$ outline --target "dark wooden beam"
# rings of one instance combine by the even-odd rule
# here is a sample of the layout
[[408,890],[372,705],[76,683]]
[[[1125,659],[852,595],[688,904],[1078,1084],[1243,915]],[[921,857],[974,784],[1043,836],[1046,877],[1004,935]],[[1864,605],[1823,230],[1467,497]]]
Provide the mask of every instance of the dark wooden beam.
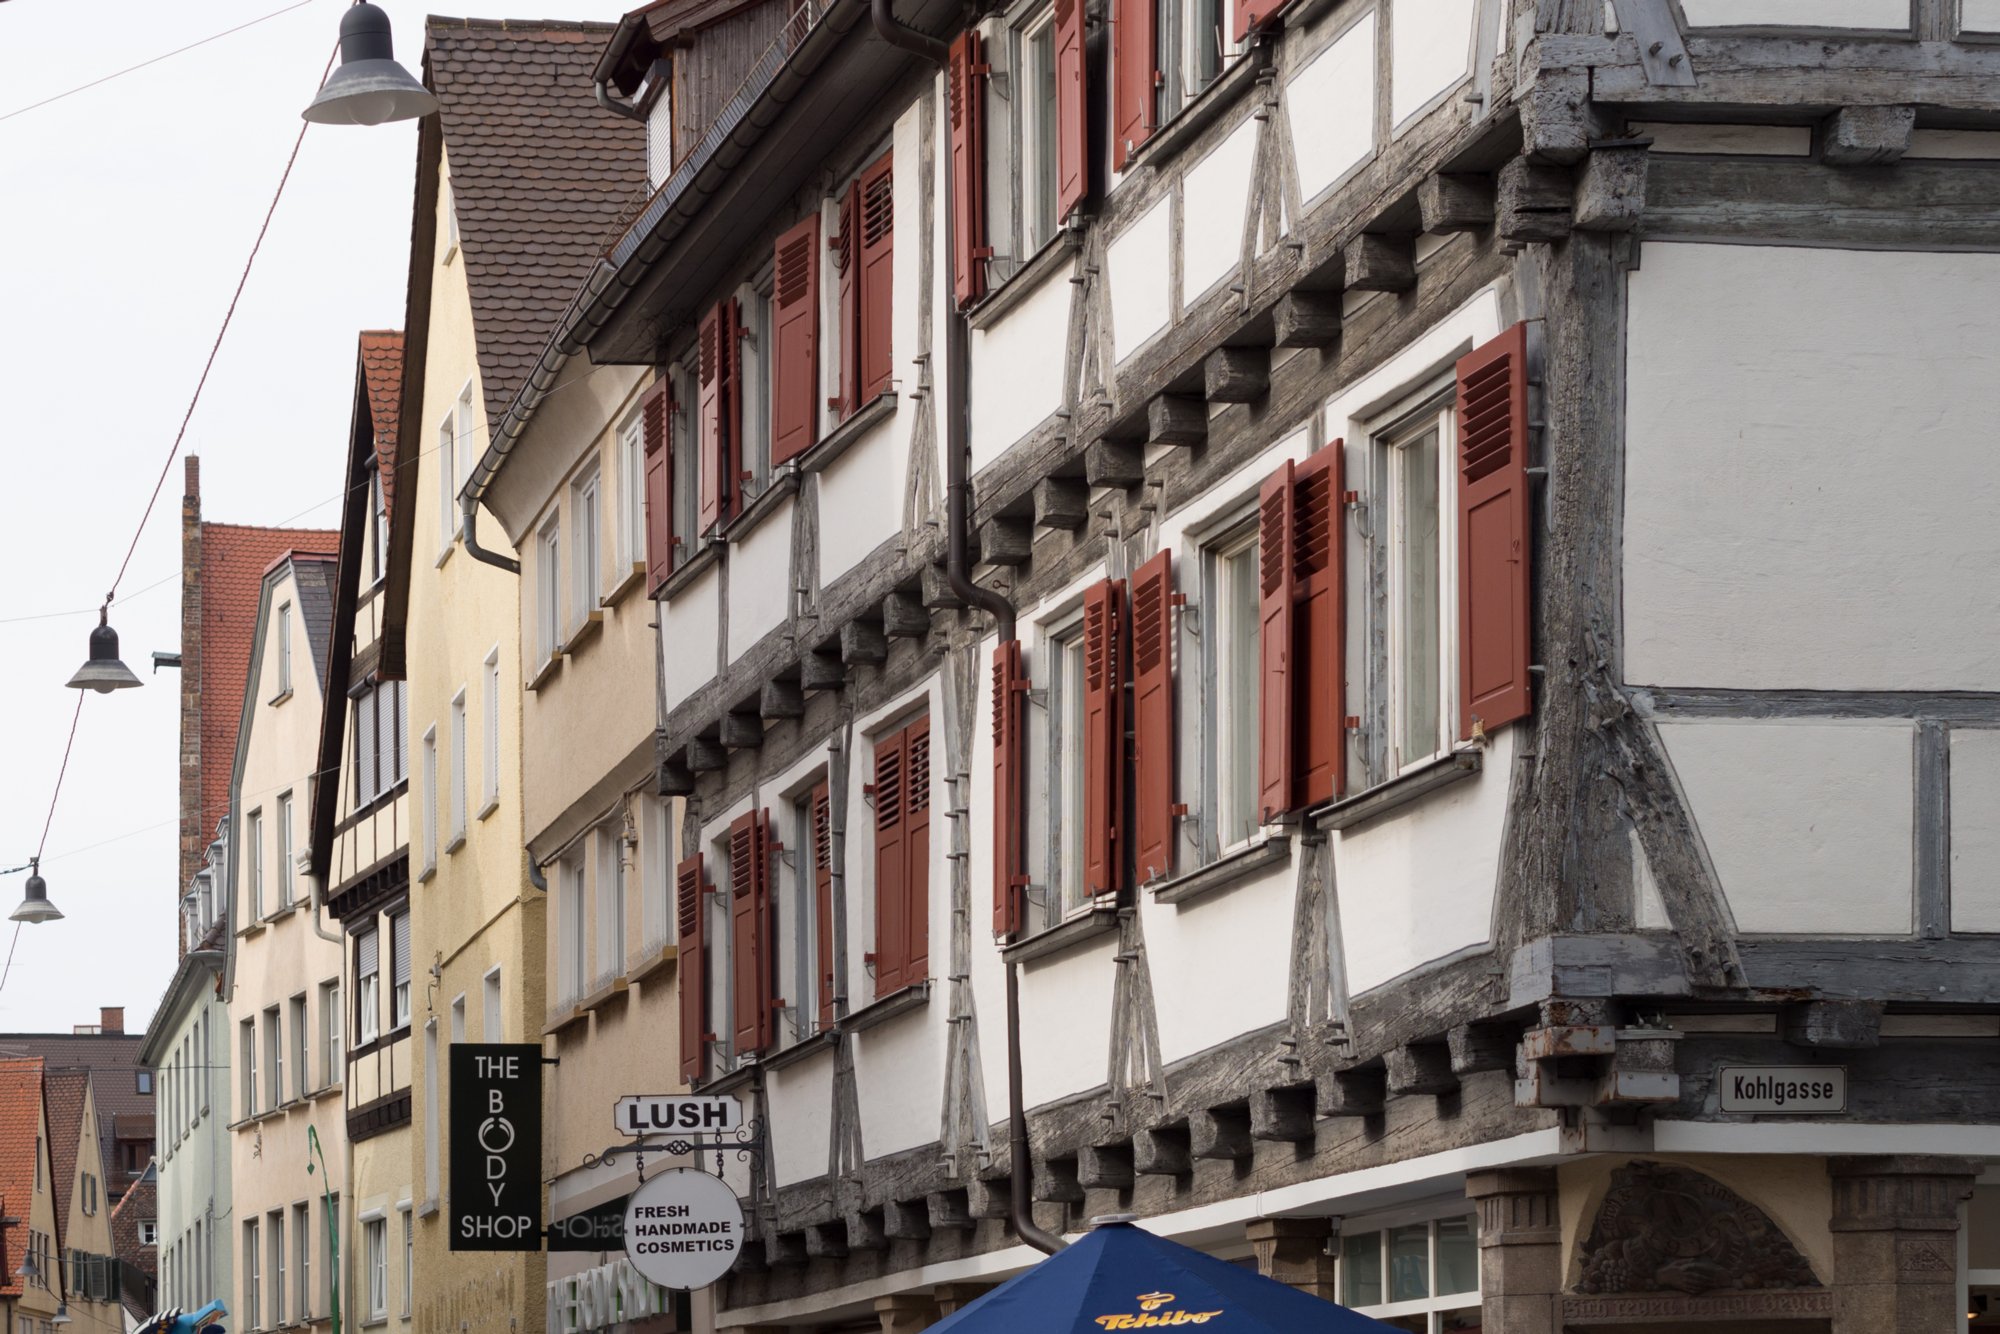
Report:
[[766,682],[760,690],[759,713],[764,720],[793,719],[804,716],[806,706],[803,688],[800,682],[778,678]]
[[885,1202],[881,1210],[881,1227],[884,1237],[891,1240],[922,1240],[929,1237],[933,1225],[926,1199],[921,1198],[913,1200]]
[[1849,1049],[1872,1048],[1880,1044],[1883,1006],[1880,1002],[1861,1000],[1823,1000],[1787,1005],[1781,1012],[1781,1030],[1785,1041],[1794,1045],[1819,1049]]
[[1447,1040],[1451,1070],[1454,1075],[1461,1076],[1484,1071],[1513,1070],[1515,1065],[1516,1037],[1513,1028],[1500,1025],[1459,1025],[1448,1031]]
[[1554,241],[1568,236],[1572,226],[1573,186],[1570,172],[1566,168],[1539,163],[1523,157],[1508,161],[1499,174],[1496,198],[1496,228],[1501,238],[1512,241]]
[[1148,442],[1156,444],[1189,445],[1202,443],[1206,439],[1208,422],[1207,406],[1202,398],[1187,395],[1163,394],[1152,398],[1147,405]]
[[1189,1130],[1185,1125],[1162,1127],[1138,1132],[1133,1142],[1135,1174],[1184,1177],[1193,1171]]
[[686,748],[686,765],[689,771],[696,774],[719,771],[727,767],[727,751],[721,744],[710,738],[698,736],[689,739]]
[[1413,241],[1407,237],[1392,237],[1363,232],[1348,243],[1342,251],[1348,289],[1398,293],[1412,290],[1416,284]]
[[887,658],[887,642],[882,623],[876,621],[854,620],[842,625],[840,631],[840,654],[842,662],[847,666],[864,665],[880,666]]
[[968,1230],[975,1226],[968,1199],[968,1191],[962,1187],[929,1193],[923,1202],[928,1216],[928,1225],[931,1230]]
[[1342,323],[1342,300],[1339,292],[1295,290],[1279,298],[1273,307],[1275,346],[1282,348],[1326,347],[1339,341]]
[[1383,1112],[1386,1093],[1386,1078],[1383,1068],[1375,1067],[1335,1072],[1328,1078],[1317,1082],[1316,1112],[1323,1117],[1375,1116]]
[[1124,488],[1135,485],[1144,478],[1143,451],[1137,447],[1105,440],[1096,440],[1086,446],[1084,458],[1087,485]]
[[1576,230],[1632,231],[1644,211],[1649,151],[1644,143],[1615,143],[1595,146],[1580,168],[1574,191],[1571,223]]
[[695,776],[684,760],[669,760],[661,765],[659,776],[660,794],[666,796],[684,796],[692,794],[697,786]]
[[767,1265],[774,1267],[805,1264],[809,1258],[809,1248],[805,1233],[801,1230],[771,1233],[765,1247]]
[[800,686],[806,690],[840,690],[846,682],[846,671],[838,653],[816,650],[805,653],[800,662]]
[[1239,1161],[1250,1158],[1253,1151],[1248,1109],[1243,1104],[1190,1111],[1188,1123],[1190,1155],[1196,1159]]
[[1307,1086],[1253,1090],[1249,1103],[1250,1131],[1252,1139],[1275,1142],[1304,1143],[1314,1138],[1314,1095],[1312,1087]]
[[1077,1158],[1050,1158],[1036,1161],[1033,1172],[1033,1199],[1037,1201],[1069,1204],[1084,1202],[1084,1190],[1079,1180]]
[[1089,516],[1088,500],[1089,484],[1081,478],[1045,477],[1035,484],[1033,492],[1036,525],[1044,528],[1077,531],[1087,524]]
[[848,1252],[846,1227],[844,1223],[830,1222],[812,1225],[805,1229],[805,1246],[808,1259],[844,1259]]
[[1033,550],[1033,524],[1027,520],[1003,516],[988,520],[979,528],[979,545],[980,559],[987,564],[1014,567],[1024,565],[1031,559]]
[[1005,1219],[1011,1215],[1011,1178],[1005,1175],[990,1178],[974,1177],[967,1184],[967,1210],[971,1219]]
[[1843,167],[1885,165],[1901,160],[1912,140],[1916,107],[1909,105],[1843,106],[1824,122],[1821,127],[1822,159],[1828,165]]
[[852,1252],[878,1251],[886,1248],[887,1242],[882,1209],[864,1209],[848,1214],[845,1219],[847,1249]]
[[926,565],[921,574],[921,598],[925,606],[933,611],[962,609],[966,603],[951,586],[943,567],[938,565]]
[[1410,1044],[1390,1049],[1383,1054],[1386,1077],[1386,1091],[1392,1096],[1447,1093],[1458,1086],[1458,1077],[1453,1073],[1448,1044],[1427,1042]]
[[754,749],[762,746],[764,738],[764,729],[762,721],[756,714],[731,711],[723,714],[720,724],[720,737],[722,745],[728,749]]
[[[1267,348],[1223,346],[1212,351],[1203,363],[1204,392],[1210,402],[1245,403],[1258,401],[1268,395],[1270,355]],[[1205,411],[1203,424],[1205,436],[1206,418]]]
[[931,626],[929,611],[919,598],[899,591],[886,594],[881,605],[882,625],[886,636],[900,638],[922,638],[929,634]]
[[1110,1144],[1081,1147],[1078,1153],[1078,1180],[1086,1189],[1130,1189],[1134,1182],[1133,1145],[1129,1140]]
[[1434,173],[1419,184],[1418,199],[1423,228],[1426,233],[1441,234],[1481,230],[1493,225],[1495,205],[1493,181],[1487,176],[1478,174]]

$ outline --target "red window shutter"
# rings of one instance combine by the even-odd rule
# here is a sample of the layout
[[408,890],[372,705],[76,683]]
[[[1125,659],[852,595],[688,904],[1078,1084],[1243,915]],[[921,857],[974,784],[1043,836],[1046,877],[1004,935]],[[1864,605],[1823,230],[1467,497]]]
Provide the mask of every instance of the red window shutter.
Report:
[[835,1018],[836,966],[833,925],[831,804],[829,785],[823,781],[812,790],[810,801],[814,882],[814,916],[819,1027],[830,1028]]
[[1252,30],[1263,26],[1284,8],[1288,0],[1233,0],[1233,37],[1237,43],[1243,42]]
[[888,390],[892,376],[893,267],[894,192],[891,154],[885,154],[859,177],[859,352],[859,405]]
[[1517,324],[1457,363],[1460,736],[1469,738],[1526,717],[1531,709],[1530,509],[1527,473],[1527,356],[1525,324]]
[[986,241],[984,110],[982,79],[986,73],[982,38],[976,30],[967,30],[951,43],[949,54],[948,93],[951,134],[954,247],[954,296],[962,309],[985,294],[985,260],[991,254]]
[[1293,612],[1294,803],[1312,807],[1343,792],[1345,778],[1343,590],[1343,442],[1337,441],[1296,465],[1293,474],[1293,533],[1290,552],[1294,590]]
[[649,572],[649,595],[655,595],[672,570],[674,543],[670,422],[673,410],[671,383],[662,372],[643,397],[641,412],[645,475],[646,554]]
[[1110,894],[1122,888],[1123,850],[1123,666],[1120,653],[1121,609],[1125,592],[1124,581],[1103,580],[1085,593],[1083,628],[1084,685],[1083,750],[1084,816],[1084,878],[1087,892],[1094,896]]
[[1112,34],[1113,150],[1115,168],[1122,171],[1137,147],[1147,141],[1156,126],[1156,91],[1159,81],[1157,49],[1157,0],[1113,0]]
[[775,249],[771,315],[772,337],[772,462],[779,465],[803,454],[816,441],[818,378],[817,344],[819,300],[818,287],[819,219],[815,213],[779,237]]
[[699,452],[700,492],[699,531],[704,533],[723,517],[726,488],[723,430],[724,410],[724,318],[721,304],[705,312],[698,325],[697,371],[698,389],[697,425]]
[[904,944],[907,939],[907,923],[903,915],[907,894],[906,876],[907,870],[905,793],[905,738],[901,731],[876,743],[874,761],[875,876],[876,931],[873,961],[877,996],[886,995],[904,986]]
[[706,1002],[707,996],[703,918],[703,859],[698,855],[682,860],[676,868],[676,909],[678,933],[678,999],[680,1022],[681,1074],[684,1081],[692,1083],[704,1075],[706,1067]]
[[994,808],[993,930],[996,937],[1004,939],[1017,935],[1025,926],[1024,890],[1026,886],[1024,829],[1026,758],[1025,754],[1023,704],[1029,683],[1022,669],[1022,652],[1019,640],[1011,640],[996,647],[993,664]]
[[1083,0],[1054,0],[1056,86],[1055,90],[1057,139],[1057,220],[1065,220],[1088,193],[1088,120]]
[[930,723],[926,715],[905,728],[905,895],[902,916],[904,934],[902,948],[904,965],[903,986],[913,986],[928,978],[929,872],[930,868],[929,833],[931,804]]
[[1291,550],[1294,464],[1288,459],[1261,487],[1259,510],[1260,675],[1259,704],[1259,807],[1266,821],[1293,808],[1293,695],[1292,676],[1294,577]]
[[858,259],[860,182],[855,181],[843,197],[840,209],[841,225],[834,244],[836,265],[839,271],[838,305],[840,373],[839,378],[840,414],[843,420],[854,413],[861,404],[860,370],[859,263]]
[[763,908],[768,894],[763,887],[767,876],[764,813],[753,809],[730,823],[730,838],[732,1050],[739,1055],[762,1050],[768,1038],[770,989],[766,977],[765,957],[768,951]]
[[1134,761],[1135,867],[1141,884],[1172,873],[1174,860],[1175,729],[1172,660],[1173,577],[1170,550],[1162,549],[1133,575],[1131,590]]

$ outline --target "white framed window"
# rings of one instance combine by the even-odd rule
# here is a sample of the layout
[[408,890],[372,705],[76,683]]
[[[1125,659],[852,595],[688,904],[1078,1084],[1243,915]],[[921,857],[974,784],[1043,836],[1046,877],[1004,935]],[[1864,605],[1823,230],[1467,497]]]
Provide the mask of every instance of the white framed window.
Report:
[[[239,1039],[239,1058],[241,1066],[241,1086],[242,1116],[247,1119],[259,1111],[259,1087],[257,1079],[257,1042],[254,1017],[240,1020]],[[39,1170],[39,1155],[37,1161]]]
[[451,1015],[451,1041],[455,1044],[467,1041],[467,998],[463,992],[453,999],[450,1009]]
[[1260,662],[1259,538],[1254,510],[1201,548],[1201,600],[1206,613],[1191,619],[1199,641],[1202,684],[1209,694],[1196,725],[1204,732],[1200,770],[1205,791],[1202,812],[1204,857],[1212,858],[1249,841],[1261,828],[1258,769]]
[[1455,1213],[1447,1217],[1388,1222],[1388,1226],[1351,1225],[1344,1220],[1338,1244],[1337,1282],[1340,1303],[1398,1328],[1430,1334],[1479,1329],[1481,1317],[1476,1217]]
[[749,477],[740,479],[742,502],[736,506],[738,512],[768,486],[770,475],[771,348],[770,327],[770,304],[775,274],[774,267],[767,267],[755,282],[740,286],[736,296],[743,332],[739,344],[739,371],[745,390],[740,397],[739,424],[740,445],[735,466]]
[[269,1288],[270,1324],[275,1328],[283,1326],[286,1321],[287,1276],[286,1271],[287,1258],[284,1209],[270,1211],[266,1218],[270,1281]]
[[402,1243],[402,1260],[400,1314],[406,1320],[412,1313],[414,1286],[414,1246],[413,1213],[409,1204],[400,1207]]
[[308,1042],[307,997],[303,992],[291,997],[288,1006],[288,1015],[292,1045],[292,1065],[294,1073],[294,1097],[302,1100],[309,1095],[310,1072],[308,1062]]
[[355,959],[357,1022],[356,1030],[359,1041],[365,1044],[374,1041],[380,1034],[380,978],[379,935],[375,927],[369,927],[355,934]]
[[458,520],[456,502],[458,487],[458,436],[463,427],[457,424],[453,413],[448,412],[439,426],[435,455],[438,479],[439,561],[449,553],[458,535]]
[[262,810],[251,811],[246,821],[247,846],[246,850],[249,872],[249,902],[251,920],[261,919],[264,914],[264,823]]
[[284,1102],[283,1057],[284,1049],[280,1009],[273,1005],[263,1010],[265,1072],[266,1082],[264,1107],[277,1107]]
[[448,183],[443,190],[442,208],[445,215],[446,234],[444,240],[441,262],[448,263],[459,253],[460,245],[459,229],[455,206],[455,193]]
[[294,900],[295,857],[293,820],[294,806],[292,793],[286,792],[278,797],[276,805],[278,866],[277,885],[277,902],[280,909],[291,906]]
[[581,857],[565,857],[558,862],[558,885],[560,897],[556,936],[559,1001],[571,1004],[581,997],[586,975],[586,932],[587,914],[585,868]]
[[626,953],[626,881],[627,853],[622,822],[614,820],[599,827],[596,833],[596,895],[598,976],[594,981],[600,988],[623,972]]
[[385,1218],[377,1217],[363,1222],[366,1296],[366,1309],[370,1320],[386,1319],[388,1307],[388,1249],[387,1222]]
[[670,807],[665,799],[643,793],[639,798],[642,826],[641,831],[643,862],[642,949],[652,957],[673,940],[671,825]]
[[621,581],[628,572],[645,564],[645,470],[642,414],[636,409],[620,427],[618,439],[618,480],[619,492],[617,581]]
[[[673,527],[676,568],[699,549],[700,453],[694,415],[697,405],[695,357],[692,352],[677,366],[670,368],[673,411],[670,417]],[[830,367],[828,349],[823,345],[820,353],[823,367]],[[837,284],[822,282],[825,287],[834,288]]]
[[243,1222],[243,1323],[245,1328],[253,1330],[262,1328],[260,1294],[260,1271],[261,1253],[259,1219],[251,1218]]
[[601,471],[595,463],[572,484],[570,499],[572,578],[571,602],[573,624],[581,625],[597,608],[602,574],[602,554]]
[[314,1291],[312,1285],[312,1263],[311,1206],[306,1202],[298,1202],[292,1206],[292,1231],[295,1261],[294,1290],[294,1303],[297,1317],[302,1320],[312,1319],[314,1312]]
[[321,983],[319,989],[323,1035],[322,1039],[321,1088],[328,1088],[339,1082],[342,1074],[344,1017],[340,983],[336,978]]
[[504,1042],[502,968],[496,965],[484,974],[482,982],[482,1026],[481,1041],[488,1043]]
[[158,1242],[158,1225],[156,1220],[138,1220],[138,1234],[139,1244],[143,1246],[155,1246]]
[[562,644],[562,590],[561,534],[559,518],[552,515],[539,532],[537,544],[536,624],[537,666],[549,661],[560,652]]
[[802,1039],[816,1030],[820,1017],[820,968],[818,932],[818,848],[814,832],[814,804],[819,785],[827,781],[823,770],[787,803],[789,844],[777,863],[783,891],[778,898],[777,976],[784,994],[796,998],[788,1011],[791,1039]]
[[412,945],[408,911],[404,910],[391,915],[388,922],[391,944],[391,1030],[406,1030],[411,1023],[412,984]]
[[457,512],[457,495],[469,482],[484,449],[484,438],[477,425],[478,409],[475,400],[475,386],[470,378],[461,389],[456,403],[457,435],[459,459],[453,495],[454,511]]
[[277,687],[278,698],[288,695],[293,691],[292,666],[292,605],[288,601],[278,607],[275,637],[278,682]]
[[446,851],[455,851],[465,840],[467,828],[467,711],[465,690],[462,686],[451,700],[449,713],[450,753],[449,799],[450,803],[450,836]]
[[439,847],[438,826],[441,803],[438,785],[439,776],[436,729],[434,725],[425,731],[422,741],[423,765],[424,815],[422,823],[423,874],[429,874],[437,865]]
[[388,532],[389,518],[385,488],[379,459],[372,454],[366,464],[370,478],[370,503],[369,556],[371,586],[380,583],[387,571]]
[[483,733],[482,738],[482,817],[498,806],[500,771],[500,712],[501,706],[499,649],[496,644],[487,654],[484,661]]
[[1056,48],[1053,6],[1041,5],[1014,29],[1013,39],[1019,86],[1026,95],[1015,99],[1015,156],[1020,165],[1021,201],[1018,254],[1023,262],[1055,238],[1058,229]]
[[423,1130],[424,1142],[424,1186],[426,1202],[434,1204],[440,1199],[441,1167],[440,1163],[441,1105],[445,1095],[440,1080],[439,1032],[435,1017],[427,1021],[424,1031],[424,1075],[425,1081]]
[[1037,783],[1045,797],[1040,808],[1047,814],[1038,838],[1042,872],[1029,896],[1031,914],[1040,908],[1039,928],[1054,925],[1089,901],[1084,874],[1084,710],[1085,676],[1083,620],[1080,608],[1044,626],[1041,647],[1046,666],[1041,727],[1034,730]]

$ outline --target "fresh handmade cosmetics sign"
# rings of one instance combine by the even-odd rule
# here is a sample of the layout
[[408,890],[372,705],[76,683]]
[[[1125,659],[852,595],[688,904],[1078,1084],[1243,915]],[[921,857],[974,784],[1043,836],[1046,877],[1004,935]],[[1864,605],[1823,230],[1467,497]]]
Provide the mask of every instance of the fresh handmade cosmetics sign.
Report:
[[1796,1115],[1841,1113],[1847,1110],[1847,1070],[1841,1066],[1723,1066],[1718,1069],[1719,1110],[1725,1113],[1751,1113]]

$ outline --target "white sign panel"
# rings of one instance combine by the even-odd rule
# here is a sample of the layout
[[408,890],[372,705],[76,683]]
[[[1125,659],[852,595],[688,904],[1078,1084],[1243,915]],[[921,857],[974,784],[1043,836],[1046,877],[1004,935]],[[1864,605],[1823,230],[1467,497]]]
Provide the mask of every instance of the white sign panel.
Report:
[[744,1242],[742,1211],[733,1189],[719,1178],[689,1168],[671,1169],[645,1182],[630,1196],[625,1217],[625,1249],[627,1258],[642,1275],[665,1288],[692,1289],[711,1284],[732,1268]]
[[1782,1114],[1823,1114],[1844,1112],[1847,1107],[1847,1073],[1844,1066],[1723,1066],[1718,1069],[1719,1108],[1722,1112]]
[[642,1136],[657,1133],[710,1134],[734,1132],[743,1126],[742,1104],[734,1095],[627,1095],[615,1104],[614,1123],[618,1132],[631,1136]]

